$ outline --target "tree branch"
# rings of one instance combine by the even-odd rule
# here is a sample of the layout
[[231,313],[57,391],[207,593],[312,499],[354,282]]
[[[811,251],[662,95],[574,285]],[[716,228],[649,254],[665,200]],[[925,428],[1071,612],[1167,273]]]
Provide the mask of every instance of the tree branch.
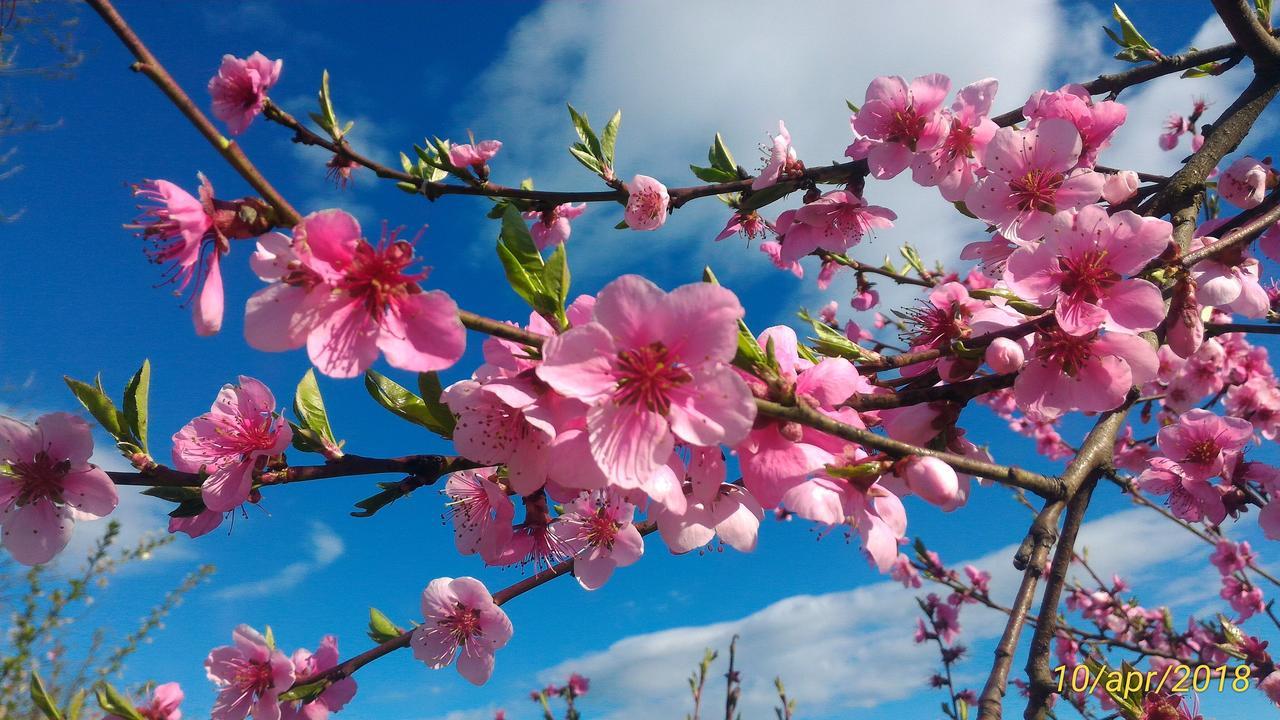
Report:
[[[256,474],[255,480],[264,486],[286,484],[339,477],[395,473],[433,479],[460,470],[482,467],[460,456],[428,455],[414,455],[391,458],[372,458],[347,454],[323,465],[307,466],[293,466],[279,470],[270,470]],[[198,488],[203,484],[200,474],[179,471],[163,465],[157,465],[150,469],[134,472],[111,471],[107,473],[116,485],[164,487],[185,487]]]
[[1245,0],[1213,0],[1214,8],[1233,38],[1254,63],[1255,67],[1274,66],[1280,61],[1280,43],[1261,25],[1251,4]]

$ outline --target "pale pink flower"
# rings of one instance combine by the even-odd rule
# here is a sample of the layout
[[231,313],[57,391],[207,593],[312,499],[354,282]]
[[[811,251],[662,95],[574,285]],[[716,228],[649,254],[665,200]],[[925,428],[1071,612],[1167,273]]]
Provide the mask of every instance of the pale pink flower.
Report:
[[1138,485],[1145,491],[1158,495],[1167,495],[1171,512],[1177,517],[1190,522],[1206,521],[1217,526],[1225,519],[1226,511],[1221,491],[1205,478],[1191,476],[1175,462],[1166,457],[1151,457],[1148,468],[1137,478]]
[[209,511],[222,512],[234,509],[249,499],[254,473],[266,459],[283,453],[292,440],[292,430],[286,421],[275,413],[275,398],[269,389],[258,380],[245,376],[239,376],[239,385],[224,385],[209,412],[195,418],[174,435],[172,452],[175,468],[185,472],[203,472],[207,474],[202,486],[202,498]]
[[1114,463],[1116,467],[1134,473],[1140,472],[1146,468],[1149,460],[1153,456],[1154,451],[1150,444],[1143,442],[1135,442],[1132,425],[1126,425],[1118,437],[1114,449]]
[[1137,172],[1129,170],[1123,170],[1116,173],[1107,175],[1102,190],[1102,198],[1114,206],[1124,202],[1136,195],[1140,182]]
[[963,569],[974,591],[980,595],[986,595],[989,591],[989,584],[992,576],[989,572],[981,570],[975,566],[970,564],[965,564]]
[[196,515],[184,517],[170,517],[168,523],[167,530],[170,534],[181,532],[186,534],[193,539],[207,534],[221,525],[225,513],[206,509]]
[[[803,278],[804,271],[798,260],[784,260],[782,256],[783,251],[781,242],[774,240],[760,242],[759,249],[768,256],[776,268],[791,272],[796,278]],[[790,210],[780,214],[778,221],[782,221],[784,216],[789,220],[794,217],[794,210]]]
[[455,472],[448,477],[444,491],[448,499],[447,506],[455,531],[455,543],[460,555],[479,554],[487,564],[500,564],[500,557],[512,537],[512,522],[514,518],[514,505],[506,493],[494,480],[494,470]]
[[635,175],[630,182],[625,185],[628,195],[625,211],[625,221],[631,230],[646,231],[656,230],[665,223],[669,209],[669,195],[666,187],[656,179],[645,175]]
[[628,566],[639,560],[645,550],[643,538],[633,523],[635,506],[625,500],[621,492],[613,489],[580,493],[578,497],[566,504],[564,513],[557,518],[552,531],[574,560],[574,576],[585,590],[594,590],[602,587],[612,574],[615,568]]
[[543,211],[530,211],[523,214],[526,219],[534,221],[530,228],[532,237],[536,246],[540,251],[567,241],[571,234],[571,226],[570,221],[580,216],[586,209],[586,203],[580,203],[576,205],[565,203],[556,206],[549,210]]
[[1111,100],[1095,102],[1089,92],[1080,84],[1068,84],[1056,91],[1040,90],[1033,94],[1024,105],[1023,114],[1028,118],[1028,128],[1034,129],[1048,119],[1062,119],[1070,121],[1076,128],[1082,140],[1082,147],[1079,162],[1080,167],[1092,167],[1095,163],[1099,152],[1110,144],[1111,137],[1128,116],[1124,104]]
[[1158,367],[1158,358],[1153,348],[1141,337],[1119,332],[1072,335],[1056,328],[1038,332],[1027,364],[1015,381],[1014,394],[1020,408],[1029,415],[1050,419],[1066,411],[1101,412],[1120,406],[1132,386],[1143,384],[1154,378]]
[[1280,706],[1280,670],[1275,670],[1260,681],[1258,687],[1267,697],[1273,704]]
[[742,552],[753,552],[757,542],[759,526],[763,518],[763,508],[746,488],[724,482],[726,471],[723,455],[715,448],[693,448],[688,468],[674,453],[669,463],[675,477],[682,478],[680,495],[668,497],[664,502],[650,505],[650,515],[657,525],[659,533],[672,553],[681,554],[705,546],[717,537],[726,544]]
[[427,277],[427,271],[410,272],[415,259],[413,245],[392,233],[375,246],[364,239],[356,219],[339,209],[310,214],[294,228],[292,243],[286,246],[260,244],[254,268],[271,285],[253,295],[246,306],[245,335],[252,347],[276,352],[306,344],[311,360],[322,373],[335,377],[354,377],[368,368],[382,351],[391,366],[420,373],[448,368],[461,357],[466,340],[455,302],[443,291],[423,291],[418,283]]
[[744,437],[755,419],[755,406],[748,386],[729,365],[737,350],[737,322],[744,312],[736,297],[727,289],[707,283],[688,284],[668,293],[638,275],[626,275],[611,282],[598,294],[593,321],[547,340],[536,375],[559,393],[588,403],[587,423],[591,454],[610,480],[622,487],[638,487],[668,460],[677,438],[696,447],[738,442]]
[[1166,121],[1164,126],[1165,132],[1158,137],[1158,144],[1161,149],[1169,151],[1177,146],[1180,136],[1185,133],[1195,131],[1188,119],[1176,113],[1171,113]]
[[909,589],[914,588],[918,589],[922,587],[922,582],[920,574],[911,562],[911,558],[904,554],[899,553],[895,559],[890,569],[889,573],[892,579],[902,583],[904,587]]
[[443,401],[458,418],[453,439],[458,452],[469,459],[488,465],[506,464],[512,489],[522,495],[528,495],[541,487],[546,479],[550,445],[557,435],[556,419],[551,409],[552,395],[530,375],[523,374],[512,377],[493,377],[482,380],[463,380],[449,387],[442,396]]
[[[855,529],[860,536],[865,553],[880,572],[888,572],[897,556],[900,542],[904,540],[907,522],[905,509],[899,497],[879,482],[856,484],[820,471],[813,478],[791,488],[783,495],[783,505],[798,516],[831,526],[845,524]],[[858,460],[847,460],[846,464],[856,464]]]
[[947,120],[940,109],[950,89],[950,79],[940,74],[931,74],[914,79],[909,86],[903,78],[896,76],[876,77],[868,87],[863,105],[850,121],[855,134],[863,136],[846,150],[846,155],[856,160],[866,159],[873,176],[879,179],[892,178],[907,168],[914,153],[932,149],[942,142],[947,132]]
[[774,227],[755,211],[746,212],[739,210],[734,213],[727,222],[724,229],[713,239],[720,241],[737,234],[744,236],[747,240],[763,238],[774,231]]
[[1077,167],[1082,147],[1081,138],[1074,125],[1064,119],[1052,118],[1041,122],[1035,129],[1018,130],[1003,128],[997,131],[984,151],[982,162],[989,174],[972,187],[964,201],[971,212],[996,226],[1000,233],[1012,240],[1032,241],[1043,236],[1053,215],[1062,210],[1077,209],[1096,201],[1100,196],[1104,181],[1101,175],[1087,168]]
[[241,720],[251,713],[255,720],[281,720],[281,710],[278,696],[290,688],[295,679],[293,664],[281,651],[269,645],[262,635],[247,625],[239,625],[232,634],[234,645],[215,648],[207,657],[204,664],[207,676],[219,689],[211,714],[212,720]]
[[[330,714],[340,711],[355,695],[357,688],[355,680],[349,676],[329,684],[318,697],[306,703],[286,702],[281,705],[282,720],[325,720]],[[309,677],[337,666],[340,660],[336,637],[332,635],[326,635],[322,639],[319,647],[314,653],[304,649],[295,650],[291,659],[296,678],[300,679]]]
[[961,629],[958,618],[959,608],[946,602],[937,606],[934,616],[934,626],[941,641],[947,645],[953,644],[961,633]]
[[1210,558],[1211,563],[1217,568],[1222,575],[1228,575],[1244,570],[1256,557],[1247,541],[1236,543],[1224,538],[1218,541]]
[[784,123],[780,119],[778,134],[772,137],[772,145],[767,164],[753,181],[751,187],[753,191],[763,190],[776,184],[784,171],[791,170],[797,163],[796,151],[791,147],[791,136]]
[[960,485],[955,470],[940,459],[930,456],[909,456],[895,472],[901,477],[912,492],[931,504],[947,509],[955,509],[952,505],[960,494]]
[[[1261,318],[1266,316],[1270,309],[1270,298],[1261,284],[1259,261],[1246,251],[1237,251],[1234,255],[1226,254],[1200,261],[1193,266],[1191,275],[1196,284],[1196,300],[1202,305],[1207,305],[1251,318]],[[1216,243],[1215,237],[1197,237],[1193,243],[1193,249]]]
[[1233,162],[1218,178],[1217,190],[1221,197],[1241,209],[1250,209],[1260,204],[1264,197],[1270,173],[1267,165],[1250,156],[1246,155]]
[[[171,682],[156,686],[145,703],[139,704],[135,708],[144,720],[181,720],[182,714],[180,706],[184,699],[184,694],[179,683]],[[126,720],[118,716],[108,714],[103,720]]]
[[175,293],[182,294],[189,286],[193,289],[191,301],[194,325],[198,335],[207,336],[217,333],[221,327],[224,305],[223,288],[220,271],[220,256],[230,250],[229,241],[215,223],[213,188],[205,176],[200,175],[200,199],[195,198],[178,186],[166,180],[146,180],[133,188],[134,195],[154,204],[149,207],[139,206],[143,213],[133,225],[150,245],[144,251],[153,263],[164,266],[164,284],[176,284]]
[[897,217],[893,211],[879,206],[869,205],[858,195],[848,190],[834,190],[803,206],[790,215],[785,212],[777,219],[776,227],[782,243],[780,258],[783,263],[792,263],[820,248],[840,254],[876,229],[890,228]]
[[1025,350],[1017,341],[1004,337],[993,340],[984,352],[984,360],[995,372],[1003,374],[1015,372],[1021,368],[1025,360]]
[[84,419],[65,413],[51,413],[39,417],[32,427],[8,417],[0,416],[0,532],[3,536],[3,546],[17,562],[30,566],[48,562],[67,545],[77,520],[92,520],[107,516],[119,503],[115,485],[105,472],[89,462],[93,449],[92,431]]
[[267,99],[267,93],[279,79],[283,64],[282,60],[271,61],[259,52],[255,52],[246,59],[237,58],[229,54],[223,56],[218,73],[208,82],[208,90],[212,98],[213,114],[227,125],[229,132],[234,135],[242,133],[256,116],[261,113]]
[[878,292],[869,287],[865,289],[861,289],[853,295],[850,301],[850,306],[854,309],[860,311],[866,311],[879,304],[880,298]]
[[459,168],[475,167],[479,168],[484,166],[498,153],[502,146],[502,142],[497,140],[486,140],[473,144],[449,145],[449,160],[452,165]]
[[1232,472],[1244,449],[1253,436],[1253,427],[1247,420],[1221,416],[1206,410],[1195,408],[1179,415],[1175,423],[1161,428],[1157,434],[1157,443],[1162,454],[1177,463],[1188,476],[1197,479],[1208,479]]
[[945,138],[937,147],[917,153],[911,163],[913,181],[924,186],[938,186],[943,198],[950,202],[962,201],[977,179],[981,166],[977,160],[997,130],[995,123],[988,118],[999,83],[993,78],[987,78],[960,89],[949,113]]
[[494,667],[494,653],[508,643],[513,633],[512,623],[480,581],[469,577],[454,578],[442,577],[431,581],[423,592],[422,605],[424,623],[413,631],[411,645],[415,657],[434,669],[439,669],[453,662],[456,653],[461,650],[457,665],[459,674],[475,685],[483,685],[490,677]]
[[1045,308],[1056,307],[1057,324],[1068,333],[1082,335],[1101,328],[1137,331],[1154,329],[1164,318],[1164,305],[1160,289],[1146,280],[1130,278],[1170,245],[1173,227],[1167,221],[1143,217],[1125,209],[1111,216],[1101,205],[1089,205],[1075,212],[1062,212],[1053,217],[1044,241],[1034,249],[1020,248],[1009,257],[1004,275],[1009,288],[1022,298]]
[[1264,595],[1261,589],[1254,586],[1247,582],[1243,582],[1232,576],[1223,576],[1222,581],[1223,586],[1219,596],[1227,601],[1238,616],[1238,622],[1243,622],[1254,615],[1265,611]]

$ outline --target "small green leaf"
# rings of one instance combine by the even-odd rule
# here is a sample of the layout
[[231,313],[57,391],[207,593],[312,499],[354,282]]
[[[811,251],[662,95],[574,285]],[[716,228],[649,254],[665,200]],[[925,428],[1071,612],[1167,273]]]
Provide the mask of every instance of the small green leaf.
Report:
[[1263,27],[1267,29],[1271,29],[1272,7],[1272,0],[1255,0],[1256,4],[1258,20]]
[[728,149],[719,133],[716,134],[708,153],[708,160],[713,168],[726,172],[736,179],[737,175],[737,165],[731,153]]
[[33,702],[42,713],[50,720],[62,720],[62,715],[56,706],[55,702],[48,694],[39,675],[33,671],[31,676],[30,685],[30,695]]
[[148,488],[142,491],[141,494],[176,503],[180,503],[188,500],[199,499],[201,495],[199,488],[192,487],[172,486],[157,486]]
[[451,439],[457,419],[447,405],[441,401],[443,389],[437,372],[427,372],[418,374],[418,386],[421,397],[425,405],[439,427],[437,432],[446,439]]
[[585,150],[579,144],[569,148],[570,153],[585,167],[598,175],[602,173],[602,167],[599,161],[592,156],[589,151]]
[[860,112],[859,106],[855,105],[852,101],[846,99],[845,102],[847,107],[852,113],[856,114]]
[[86,696],[86,691],[82,688],[72,695],[64,712],[66,720],[78,720],[82,712],[84,703]]
[[108,683],[103,683],[94,690],[99,705],[103,711],[110,715],[118,716],[127,720],[144,720],[142,716],[128,699]]
[[741,211],[745,213],[759,209],[787,195],[795,190],[793,183],[789,182],[780,182],[776,184],[759,191],[753,192],[749,195],[744,197],[739,204]]
[[124,417],[128,430],[132,433],[132,437],[143,450],[147,451],[147,438],[148,406],[150,371],[149,360],[144,360],[143,364],[131,379],[126,387],[124,397]]
[[373,642],[381,644],[400,636],[404,631],[393,623],[386,615],[377,609],[371,607],[368,635]]
[[702,167],[691,164],[689,167],[696,177],[708,183],[718,183],[731,182],[739,179],[736,173],[732,173],[713,167]]
[[571,104],[567,104],[575,130],[578,136],[590,155],[598,160],[603,161],[605,157],[599,140],[585,115],[578,112]]
[[555,304],[554,313],[561,324],[562,329],[568,327],[568,322],[565,316],[565,306],[569,294],[571,278],[565,245],[562,243],[557,245],[546,262],[543,271],[543,285],[548,296]]
[[547,315],[555,314],[561,305],[559,300],[546,284],[546,266],[518,209],[509,204],[504,210],[497,248],[498,255],[512,289],[526,301],[534,310]]
[[603,130],[601,140],[601,146],[604,162],[607,166],[612,167],[614,162],[616,141],[622,114],[620,108],[610,119]]
[[102,389],[100,378],[92,385],[64,375],[64,380],[73,393],[80,402],[110,435],[120,441],[127,441],[132,440],[125,429],[126,425],[123,414],[117,409],[112,401]]
[[397,383],[373,370],[368,370],[365,374],[365,386],[370,395],[382,406],[403,419],[428,429],[437,434],[444,436],[453,429],[441,426],[421,398]]
[[302,429],[311,431],[321,440],[322,448],[336,449],[339,445],[331,428],[324,402],[313,370],[309,368],[296,388],[293,409]]
[[820,320],[809,315],[807,311],[802,309],[798,314],[801,319],[810,324],[817,336],[810,338],[816,351],[822,355],[830,357],[841,357],[851,360],[860,360],[867,356],[866,351],[850,340],[842,333],[828,326]]
[[325,679],[321,679],[310,683],[296,686],[284,693],[280,694],[278,699],[282,702],[300,701],[304,703],[315,699],[321,695],[330,685],[329,681]]

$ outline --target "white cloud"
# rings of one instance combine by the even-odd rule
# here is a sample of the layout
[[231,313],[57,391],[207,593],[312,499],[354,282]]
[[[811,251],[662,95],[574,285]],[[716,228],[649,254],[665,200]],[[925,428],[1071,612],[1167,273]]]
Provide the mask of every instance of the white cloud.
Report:
[[310,559],[296,561],[279,568],[274,574],[261,579],[232,585],[221,589],[214,595],[218,599],[241,599],[262,597],[288,591],[300,585],[311,575],[329,566],[345,553],[345,543],[329,526],[317,521],[312,523],[306,546],[311,554]]
[[[891,582],[883,582],[847,591],[789,597],[743,617],[710,625],[678,628],[624,638],[602,650],[565,661],[539,675],[541,680],[556,681],[576,671],[592,679],[592,704],[605,718],[676,717],[687,711],[688,697],[685,680],[706,647],[722,650],[715,671],[723,675],[726,650],[732,636],[737,635],[739,664],[751,670],[744,676],[743,717],[767,717],[775,699],[771,679],[780,675],[804,716],[848,715],[848,709],[873,706],[916,694],[938,660],[934,648],[913,644],[910,634],[919,612],[913,600],[915,593]],[[1104,577],[1116,572],[1132,579],[1179,558],[1203,559],[1209,547],[1148,509],[1131,509],[1091,521],[1082,530],[1079,547],[1088,547],[1091,565]],[[991,592],[994,598],[1012,598],[1021,576],[1010,564],[1016,544],[967,561],[992,572]],[[967,606],[961,617],[965,644],[999,637],[1005,617],[977,606]],[[714,699],[721,692],[718,685],[709,691]]]

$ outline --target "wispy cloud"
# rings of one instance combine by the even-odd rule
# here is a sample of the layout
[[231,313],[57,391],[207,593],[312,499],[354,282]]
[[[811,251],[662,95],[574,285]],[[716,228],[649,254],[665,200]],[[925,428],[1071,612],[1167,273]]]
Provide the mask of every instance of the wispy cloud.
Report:
[[268,596],[288,591],[300,585],[311,575],[329,566],[345,553],[345,543],[329,526],[317,521],[312,523],[311,531],[305,542],[311,553],[310,559],[292,562],[279,568],[273,575],[257,580],[240,583],[223,588],[214,594],[217,599],[244,599]]

